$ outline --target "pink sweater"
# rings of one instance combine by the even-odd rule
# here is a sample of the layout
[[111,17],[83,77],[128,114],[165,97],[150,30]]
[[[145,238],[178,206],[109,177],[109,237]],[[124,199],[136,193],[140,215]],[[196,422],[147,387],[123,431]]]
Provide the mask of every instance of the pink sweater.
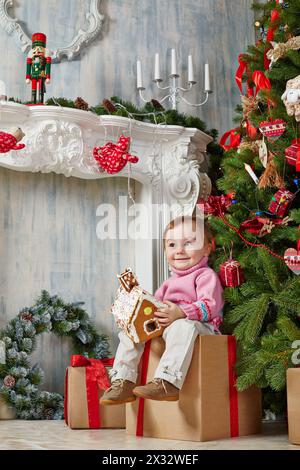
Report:
[[168,300],[178,305],[184,312],[188,319],[202,321],[213,325],[217,331],[219,326],[222,321],[222,310],[224,303],[222,296],[223,289],[217,274],[207,265],[208,257],[203,257],[199,263],[187,270],[179,270],[172,268],[173,275],[163,283],[161,287],[156,291],[155,296],[160,301]]

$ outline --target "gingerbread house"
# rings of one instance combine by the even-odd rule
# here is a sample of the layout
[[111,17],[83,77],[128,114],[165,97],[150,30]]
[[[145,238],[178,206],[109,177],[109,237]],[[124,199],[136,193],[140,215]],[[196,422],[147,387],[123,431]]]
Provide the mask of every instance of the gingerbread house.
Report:
[[117,292],[116,297],[110,312],[114,315],[116,323],[131,339],[135,343],[145,342],[148,340],[161,335],[163,331],[163,327],[159,324],[158,319],[154,316],[154,312],[159,308],[165,305],[161,302],[157,301],[153,296],[139,286],[138,282],[132,270],[129,267],[125,272],[118,276],[120,286]]

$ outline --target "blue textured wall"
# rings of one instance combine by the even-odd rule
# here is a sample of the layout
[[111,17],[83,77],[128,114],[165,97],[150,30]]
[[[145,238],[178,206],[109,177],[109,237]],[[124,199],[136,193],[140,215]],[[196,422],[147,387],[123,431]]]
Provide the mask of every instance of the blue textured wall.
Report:
[[[237,65],[237,55],[254,41],[253,20],[253,13],[250,8],[253,0],[101,0],[101,12],[106,16],[102,34],[92,45],[85,50],[79,60],[53,65],[53,77],[48,89],[48,96],[64,96],[70,98],[81,96],[94,105],[106,97],[117,95],[135,102],[140,103],[135,89],[136,81],[136,59],[141,58],[143,64],[144,82],[149,86],[153,77],[155,51],[161,55],[163,77],[170,73],[170,50],[175,47],[186,79],[187,55],[192,52],[197,71],[196,76],[201,83],[203,76],[203,66],[206,61],[210,62],[212,74],[212,85],[215,91],[208,104],[200,110],[194,110],[183,105],[180,110],[197,113],[211,126],[223,131],[231,125],[232,111],[239,98],[239,92],[234,83],[234,76]],[[14,16],[21,20],[28,35],[36,31],[44,31],[48,37],[48,47],[54,49],[69,43],[78,29],[85,26],[85,15],[88,10],[89,0],[14,0],[15,7],[11,11]],[[25,56],[16,46],[13,39],[0,29],[0,78],[8,83],[9,95],[18,97],[23,100],[30,99],[30,89],[25,83]],[[191,97],[196,100],[201,98],[200,93],[192,92]]]

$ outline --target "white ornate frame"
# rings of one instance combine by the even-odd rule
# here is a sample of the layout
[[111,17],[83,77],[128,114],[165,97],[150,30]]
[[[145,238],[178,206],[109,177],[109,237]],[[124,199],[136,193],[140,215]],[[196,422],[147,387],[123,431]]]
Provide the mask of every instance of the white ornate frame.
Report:
[[[165,262],[161,237],[165,226],[170,220],[170,207],[175,208],[171,215],[192,214],[199,197],[206,197],[211,192],[211,182],[206,173],[207,167],[206,147],[213,139],[198,129],[176,126],[159,126],[122,117],[108,115],[98,116],[90,112],[75,109],[51,106],[27,106],[14,103],[0,101],[0,129],[8,131],[13,127],[21,127],[26,134],[22,141],[27,146],[22,150],[0,154],[0,166],[15,170],[46,173],[50,172],[87,179],[114,177],[100,171],[92,155],[94,146],[103,145],[106,140],[116,139],[122,133],[132,136],[131,152],[139,157],[139,162],[131,166],[131,177],[141,183],[139,194],[136,194],[136,202],[143,204],[148,208],[142,223],[151,224],[151,233],[157,235],[148,239],[135,240],[135,269],[142,286],[151,292],[168,276],[168,270]],[[115,176],[127,177],[130,167],[128,166]]]
[[[89,25],[87,30],[80,29],[68,46],[58,48],[52,52],[52,61],[55,63],[60,62],[64,56],[70,61],[72,60],[80,54],[82,49],[92,42],[99,34],[102,28],[104,17],[100,12],[100,4],[101,0],[90,0],[89,12],[86,15]],[[0,0],[0,24],[7,33],[15,37],[20,44],[22,52],[28,53],[32,46],[32,42],[25,32],[20,24],[18,19],[12,18],[8,11],[13,5],[13,0]]]

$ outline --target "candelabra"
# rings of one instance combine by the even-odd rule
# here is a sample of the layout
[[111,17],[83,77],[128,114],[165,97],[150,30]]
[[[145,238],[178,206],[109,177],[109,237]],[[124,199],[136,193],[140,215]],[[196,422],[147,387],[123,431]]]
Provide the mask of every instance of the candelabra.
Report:
[[[205,77],[204,90],[201,91],[205,96],[203,101],[199,103],[192,103],[184,97],[184,93],[191,91],[194,85],[197,83],[194,79],[194,72],[192,55],[188,55],[188,86],[187,88],[179,86],[179,80],[180,76],[177,69],[176,53],[175,49],[171,49],[171,73],[169,77],[171,80],[171,86],[162,86],[159,84],[163,81],[160,74],[160,60],[158,52],[155,55],[155,61],[154,82],[159,90],[167,90],[167,94],[162,98],[157,100],[160,104],[169,99],[172,105],[172,109],[177,110],[177,105],[181,100],[187,104],[194,107],[200,107],[207,103],[209,96],[212,92],[210,85],[210,77],[209,64],[205,63]],[[145,90],[142,79],[142,70],[141,61],[137,60],[137,87],[141,99],[145,102],[149,101],[144,97],[143,92]]]

